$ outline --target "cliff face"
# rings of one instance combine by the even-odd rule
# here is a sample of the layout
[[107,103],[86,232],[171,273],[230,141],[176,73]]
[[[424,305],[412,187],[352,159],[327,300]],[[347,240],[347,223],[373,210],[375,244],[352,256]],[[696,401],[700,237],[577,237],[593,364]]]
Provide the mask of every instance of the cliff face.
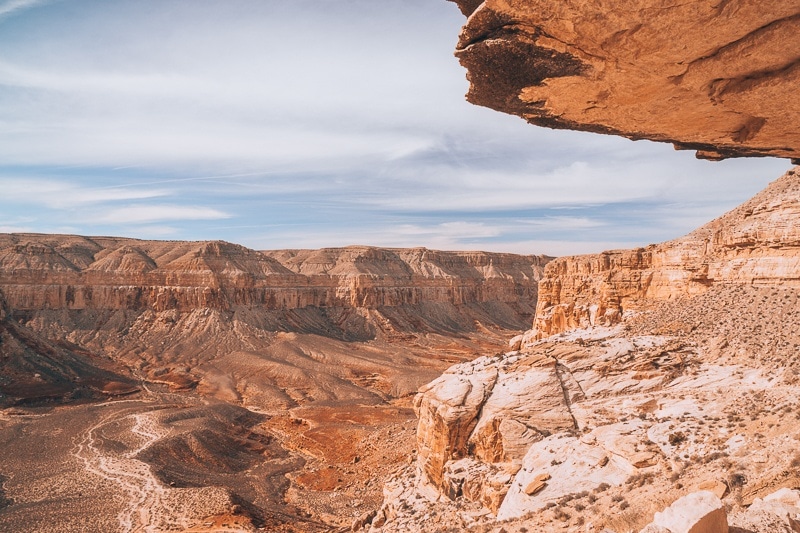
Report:
[[190,310],[199,308],[229,310],[238,306],[257,306],[270,310],[288,310],[311,307],[377,308],[387,306],[417,305],[422,302],[458,305],[500,302],[514,305],[518,302],[535,302],[537,281],[548,258],[476,252],[440,252],[425,250],[387,250],[363,247],[341,249],[258,252],[225,242],[160,242],[123,239],[13,234],[0,236],[0,282],[10,306],[16,310],[65,309]]
[[[89,354],[102,355],[129,366],[149,379],[178,388],[198,387],[203,393],[230,401],[244,401],[265,408],[294,405],[308,401],[345,399],[373,402],[380,397],[403,396],[433,377],[444,365],[437,356],[424,357],[424,352],[450,344],[448,359],[479,350],[484,341],[497,342],[503,331],[525,329],[534,312],[538,279],[548,258],[474,252],[439,252],[422,249],[391,250],[362,247],[338,249],[259,252],[225,242],[162,242],[100,237],[13,234],[0,236],[0,290],[4,296],[9,323],[49,342],[66,343]],[[382,348],[365,346],[350,341],[379,341]],[[420,350],[401,349],[413,341]]]
[[539,287],[540,292],[534,328],[537,339],[572,329],[597,325],[612,325],[620,321],[625,311],[645,308],[654,301],[675,299],[702,293],[715,284],[752,284],[780,286],[800,284],[800,230],[796,223],[800,218],[800,169],[793,169],[743,205],[682,238],[646,248],[556,259],[545,268],[545,276]]
[[454,0],[469,18],[460,35],[456,54],[467,71],[471,86],[467,96],[471,102],[520,116],[537,125],[622,135],[630,138],[672,142],[679,148],[697,150],[699,157],[715,159],[736,156],[759,155],[800,158],[800,137],[795,126],[800,118],[800,105],[792,95],[800,80],[800,3],[794,0],[766,7],[756,0],[716,2],[647,0],[621,9],[598,0],[485,0]]

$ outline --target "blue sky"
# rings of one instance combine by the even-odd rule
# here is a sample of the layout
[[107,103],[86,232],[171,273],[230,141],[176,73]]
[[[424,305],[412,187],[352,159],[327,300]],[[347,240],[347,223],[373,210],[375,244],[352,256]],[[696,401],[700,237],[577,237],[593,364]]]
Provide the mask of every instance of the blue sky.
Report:
[[259,249],[324,247],[354,244],[504,251],[560,255],[642,245],[680,236],[750,197],[790,167],[786,160],[697,161],[691,152],[675,152],[670,145],[534,127],[517,118],[465,103],[466,76],[452,53],[463,18],[454,4],[441,0],[0,0],[0,230],[167,239],[222,239]]

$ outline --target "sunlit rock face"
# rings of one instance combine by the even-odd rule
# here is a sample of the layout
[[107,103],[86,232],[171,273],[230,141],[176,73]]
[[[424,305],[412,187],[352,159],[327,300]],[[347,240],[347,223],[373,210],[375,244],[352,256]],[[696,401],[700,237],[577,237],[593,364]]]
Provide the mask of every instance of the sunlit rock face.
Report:
[[145,309],[187,311],[198,309],[230,310],[243,306],[257,306],[266,310],[287,310],[313,307],[370,309],[427,303],[463,305],[499,302],[515,305],[520,299],[534,301],[541,268],[550,258],[476,252],[441,252],[424,249],[396,250],[362,247],[315,250],[287,250],[260,252],[222,241],[200,242],[163,242],[128,239],[14,234],[0,236],[0,284],[11,307],[18,310],[63,309],[141,310]]
[[456,54],[467,71],[471,85],[467,98],[474,103],[519,116],[537,125],[622,135],[632,139],[648,139],[673,143],[679,148],[697,150],[699,157],[714,159],[741,156],[774,156],[800,159],[800,133],[796,126],[800,117],[800,103],[794,96],[800,80],[800,4],[795,0],[767,5],[756,0],[708,2],[696,1],[647,0],[624,6],[598,0],[454,0],[469,18],[460,35]]
[[612,325],[620,321],[625,311],[635,311],[653,301],[671,300],[703,293],[713,284],[753,284],[779,286],[800,285],[800,168],[791,170],[743,205],[682,238],[636,250],[619,250],[590,255],[558,258],[545,267],[545,278],[541,281],[533,338],[541,338],[575,328],[596,325]]

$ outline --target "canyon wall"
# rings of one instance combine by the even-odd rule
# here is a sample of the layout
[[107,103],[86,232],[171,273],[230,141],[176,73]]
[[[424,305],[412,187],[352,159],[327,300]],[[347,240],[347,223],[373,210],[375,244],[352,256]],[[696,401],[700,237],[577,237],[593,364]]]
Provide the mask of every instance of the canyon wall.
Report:
[[623,8],[598,0],[454,0],[468,19],[459,38],[456,54],[468,72],[470,102],[520,116],[533,124],[675,143],[678,148],[697,150],[698,157],[713,159],[738,156],[773,156],[800,159],[800,135],[796,127],[800,114],[800,105],[794,95],[800,76],[800,2],[793,0],[767,6],[756,0],[708,2],[694,1],[646,0]]
[[0,285],[9,306],[16,311],[54,309],[190,310],[200,308],[228,310],[238,306],[259,307],[270,310],[336,307],[374,309],[387,306],[417,305],[423,302],[463,305],[497,302],[521,306],[535,304],[538,279],[547,257],[475,252],[440,252],[423,249],[395,250],[360,247],[338,249],[259,252],[225,242],[176,242],[52,235],[10,234],[0,236]]
[[178,242],[56,235],[0,234],[0,293],[5,303],[1,323],[14,338],[38,341],[3,343],[0,348],[10,371],[24,387],[18,390],[0,380],[0,395],[6,393],[10,402],[40,399],[41,380],[48,380],[64,391],[82,388],[72,367],[43,373],[47,353],[77,354],[57,357],[104,369],[111,360],[110,372],[160,383],[176,389],[197,388],[203,394],[264,409],[281,409],[315,400],[374,401],[408,395],[452,363],[500,345],[509,332],[526,330],[535,312],[537,285],[548,257],[474,252],[441,252],[423,249],[395,250],[362,247],[316,250],[256,251],[225,242]]
[[534,326],[534,338],[542,338],[572,329],[596,325],[612,325],[620,321],[624,312],[645,308],[654,301],[671,300],[703,293],[714,284],[800,285],[800,228],[793,223],[800,215],[800,169],[794,168],[746,203],[684,237],[664,243],[634,250],[619,250],[590,255],[558,258],[545,266],[545,275],[539,285],[539,298]]

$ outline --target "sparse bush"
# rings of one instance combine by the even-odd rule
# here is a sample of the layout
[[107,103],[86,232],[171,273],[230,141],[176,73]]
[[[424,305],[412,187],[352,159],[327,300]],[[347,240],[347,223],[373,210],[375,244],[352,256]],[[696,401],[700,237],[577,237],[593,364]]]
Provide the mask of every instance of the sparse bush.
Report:
[[670,445],[675,446],[686,440],[686,435],[680,431],[668,434],[668,440]]
[[603,492],[609,489],[610,485],[606,483],[601,483],[599,486],[594,489],[594,492],[598,493]]
[[571,516],[569,513],[565,512],[562,508],[558,508],[554,515],[556,519],[566,522],[570,520]]
[[799,452],[794,455],[794,456],[790,464],[791,467],[795,468],[799,468],[800,466],[800,452]]
[[738,488],[743,486],[746,484],[747,480],[746,476],[740,472],[734,472],[729,475],[728,480],[728,485],[732,488]]

